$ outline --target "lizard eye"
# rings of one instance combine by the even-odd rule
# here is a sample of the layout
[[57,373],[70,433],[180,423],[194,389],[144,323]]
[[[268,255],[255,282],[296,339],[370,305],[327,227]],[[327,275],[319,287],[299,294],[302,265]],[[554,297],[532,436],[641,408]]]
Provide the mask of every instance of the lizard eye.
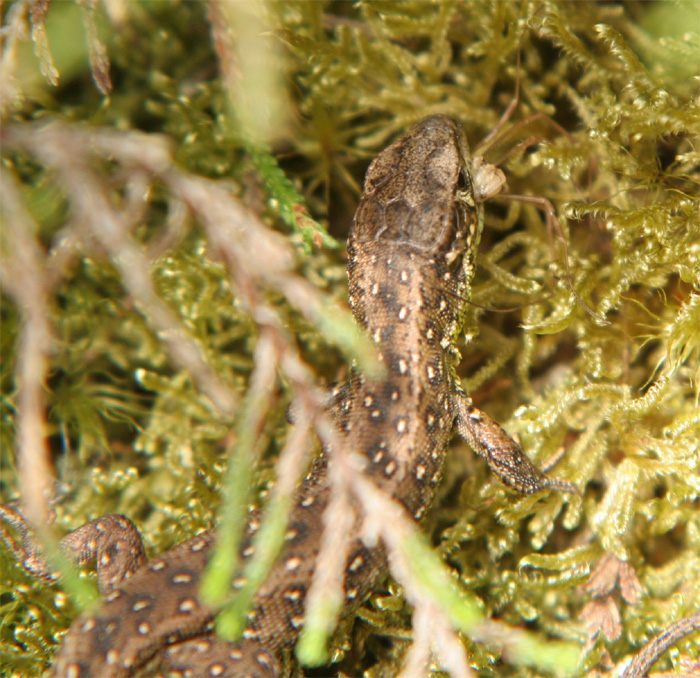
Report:
[[471,176],[465,169],[461,169],[459,173],[457,184],[457,191],[464,192],[469,194],[473,194],[473,188]]

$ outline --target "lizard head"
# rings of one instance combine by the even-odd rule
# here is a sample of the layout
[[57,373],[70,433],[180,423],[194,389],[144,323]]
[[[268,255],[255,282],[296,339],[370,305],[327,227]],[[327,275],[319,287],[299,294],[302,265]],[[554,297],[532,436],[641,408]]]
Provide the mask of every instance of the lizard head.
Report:
[[365,177],[364,192],[356,212],[350,237],[356,243],[385,243],[396,248],[408,248],[430,259],[443,258],[446,265],[453,270],[463,263],[467,269],[472,268],[473,254],[478,244],[482,223],[480,196],[475,191],[473,164],[463,130],[457,122],[443,115],[435,115],[422,119],[403,136],[380,153],[371,164]]

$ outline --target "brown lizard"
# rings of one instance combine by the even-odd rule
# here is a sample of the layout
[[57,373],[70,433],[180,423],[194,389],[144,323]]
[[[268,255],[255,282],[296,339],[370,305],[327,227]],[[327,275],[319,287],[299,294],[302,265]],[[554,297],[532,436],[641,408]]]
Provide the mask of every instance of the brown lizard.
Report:
[[[475,408],[458,383],[453,366],[456,339],[470,286],[482,222],[481,203],[504,184],[501,172],[471,156],[461,126],[445,116],[431,116],[416,124],[408,133],[379,154],[369,167],[348,243],[349,301],[356,318],[377,344],[387,372],[381,378],[369,378],[356,371],[336,395],[331,408],[338,442],[365,458],[365,473],[419,521],[431,504],[442,473],[447,446],[454,429],[482,456],[503,483],[520,492],[533,493],[549,487],[573,492],[571,484],[550,479],[530,462],[516,443],[489,416]],[[236,643],[218,638],[213,631],[214,611],[198,599],[199,582],[217,535],[206,531],[147,563],[138,530],[123,516],[105,516],[77,529],[62,541],[67,551],[80,560],[95,558],[104,603],[97,611],[80,614],[67,633],[48,675],[71,678],[129,676],[152,670],[175,676],[219,676],[267,678],[282,675],[281,651],[294,645],[304,624],[305,595],[312,581],[323,528],[322,516],[330,494],[327,466],[332,450],[319,455],[295,496],[284,547],[269,577],[256,595],[247,630]],[[381,547],[367,548],[359,537],[361,518],[358,509],[344,581],[346,612],[358,606],[385,573],[385,557]],[[23,538],[17,550],[28,570],[47,575],[19,514],[3,508],[4,519],[16,526]],[[240,557],[250,556],[251,538],[259,524],[259,514],[251,513]]]

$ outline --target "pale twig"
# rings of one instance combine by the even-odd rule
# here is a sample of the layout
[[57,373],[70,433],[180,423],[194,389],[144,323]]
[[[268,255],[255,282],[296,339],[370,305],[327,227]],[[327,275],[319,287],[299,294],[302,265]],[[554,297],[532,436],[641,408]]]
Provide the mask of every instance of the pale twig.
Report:
[[[283,236],[266,227],[260,219],[231,194],[226,184],[189,174],[174,167],[169,148],[164,138],[156,135],[116,132],[111,130],[87,131],[74,127],[62,126],[66,132],[74,136],[75,142],[89,147],[125,165],[145,168],[166,185],[172,194],[184,202],[206,231],[213,250],[226,265],[240,294],[246,299],[247,292],[257,286],[278,291],[308,320],[318,326],[326,337],[340,348],[351,359],[357,358],[360,366],[366,374],[377,374],[380,369],[374,346],[354,322],[347,311],[328,307],[319,291],[305,279],[294,273],[296,258],[293,249]],[[257,306],[246,302],[249,311],[254,314]]]
[[407,650],[402,669],[399,678],[423,678],[426,674],[426,668],[430,662],[431,654],[431,646],[424,627],[426,623],[430,625],[431,621],[423,611],[423,607],[415,609],[412,616],[411,626],[413,631],[413,641]]
[[[324,527],[314,573],[306,601],[306,629],[327,634],[336,627],[344,602],[344,585],[346,570],[352,542],[350,537],[357,522],[357,515],[351,504],[349,480],[341,464],[336,463],[334,454],[329,462],[328,474],[331,490],[328,504],[323,514]],[[301,643],[297,651],[301,659],[305,659],[306,648],[313,645],[316,639],[307,633]]]
[[365,540],[371,542],[381,539],[387,550],[390,571],[402,585],[407,599],[419,613],[414,632],[419,647],[411,658],[410,671],[415,675],[417,659],[425,657],[429,648],[436,653],[442,666],[456,678],[461,678],[472,675],[464,647],[451,625],[449,618],[417,576],[409,561],[404,543],[417,534],[417,526],[400,505],[389,497],[359,471],[355,470],[350,476],[353,492],[361,502],[363,510]]
[[208,396],[220,413],[229,417],[234,410],[237,398],[233,392],[206,363],[200,347],[189,334],[181,321],[156,292],[149,270],[150,264],[143,251],[129,236],[130,225],[112,205],[105,188],[89,165],[88,146],[84,136],[72,134],[69,128],[60,126],[45,128],[39,131],[28,126],[13,126],[8,135],[11,140],[29,149],[55,170],[70,199],[72,207],[83,224],[90,224],[90,235],[102,244],[120,271],[125,286],[142,308],[145,315],[169,350],[174,361],[189,371],[202,392]]
[[13,297],[23,316],[23,321],[17,343],[17,371],[19,388],[17,398],[17,426],[19,481],[25,515],[38,530],[45,524],[49,512],[48,505],[52,483],[46,440],[46,420],[44,392],[52,334],[49,318],[48,294],[43,265],[43,254],[34,234],[38,232],[38,227],[24,206],[18,184],[8,170],[0,169],[0,192],[4,215],[2,287]]

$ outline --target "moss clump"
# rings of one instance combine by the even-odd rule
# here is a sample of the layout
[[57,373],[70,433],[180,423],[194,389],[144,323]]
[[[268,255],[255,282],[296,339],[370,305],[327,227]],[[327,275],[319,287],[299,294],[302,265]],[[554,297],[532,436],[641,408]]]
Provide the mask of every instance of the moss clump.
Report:
[[[486,614],[516,627],[526,623],[544,637],[573,640],[582,647],[582,672],[606,668],[632,655],[657,630],[696,611],[700,593],[700,455],[700,236],[697,68],[700,40],[681,19],[695,3],[601,5],[589,3],[271,3],[262,18],[288,86],[285,134],[268,148],[232,122],[231,81],[219,74],[227,43],[203,4],[128,3],[121,18],[98,8],[94,36],[83,35],[78,5],[50,2],[45,19],[47,43],[40,42],[39,16],[33,22],[45,72],[51,72],[48,47],[61,85],[47,85],[26,42],[4,66],[3,126],[18,137],[34,123],[53,120],[109,129],[168,135],[179,167],[192,175],[205,175],[239,197],[298,250],[297,274],[320,288],[330,304],[344,303],[344,265],[340,251],[312,246],[329,240],[309,220],[301,205],[340,242],[345,238],[367,160],[419,117],[439,112],[461,120],[473,145],[490,132],[520,85],[520,102],[509,124],[516,128],[485,151],[491,162],[532,134],[539,141],[505,160],[510,193],[545,197],[553,203],[561,231],[532,204],[496,200],[488,209],[460,374],[478,405],[498,418],[540,464],[566,448],[555,473],[576,483],[583,496],[514,497],[498,485],[461,444],[451,451],[442,496],[424,526],[465,589],[479,596]],[[228,435],[237,417],[214,408],[190,372],[173,360],[164,337],[123,276],[118,257],[100,248],[99,215],[89,224],[75,224],[76,199],[41,152],[3,142],[3,169],[12,175],[34,224],[43,268],[23,274],[43,277],[52,334],[45,391],[50,448],[61,484],[56,522],[66,530],[106,512],[123,512],[140,524],[151,553],[159,552],[214,521]],[[274,285],[274,270],[251,299],[220,262],[207,232],[183,208],[171,185],[142,169],[99,153],[91,171],[149,262],[152,284],[195,341],[210,368],[239,400],[248,391],[264,306],[297,336],[301,354],[323,384],[343,376],[345,363],[335,337]],[[33,586],[7,553],[0,551],[2,626],[0,661],[6,676],[39,675],[49,660],[56,638],[73,614],[57,589]],[[388,675],[400,665],[407,640],[386,646],[372,630],[391,628],[395,637],[407,637],[411,615],[393,583],[364,606],[358,623],[338,635],[334,646],[347,674]],[[8,283],[2,299],[2,501],[16,498],[17,346],[26,300]],[[257,436],[255,485],[264,488],[285,435],[284,411],[299,387],[285,376],[277,386]],[[544,669],[501,663],[493,647],[466,641],[479,676],[536,676]],[[93,86],[88,57],[98,38],[105,46],[113,88],[107,99]],[[4,8],[7,44],[19,36],[27,7],[18,1]],[[3,264],[12,267],[17,211],[3,212]],[[690,639],[663,662],[667,667],[698,655]],[[596,321],[574,297],[570,286],[609,325]],[[542,117],[518,127],[535,113],[550,115],[566,135]],[[78,232],[83,240],[74,248],[66,237]]]

